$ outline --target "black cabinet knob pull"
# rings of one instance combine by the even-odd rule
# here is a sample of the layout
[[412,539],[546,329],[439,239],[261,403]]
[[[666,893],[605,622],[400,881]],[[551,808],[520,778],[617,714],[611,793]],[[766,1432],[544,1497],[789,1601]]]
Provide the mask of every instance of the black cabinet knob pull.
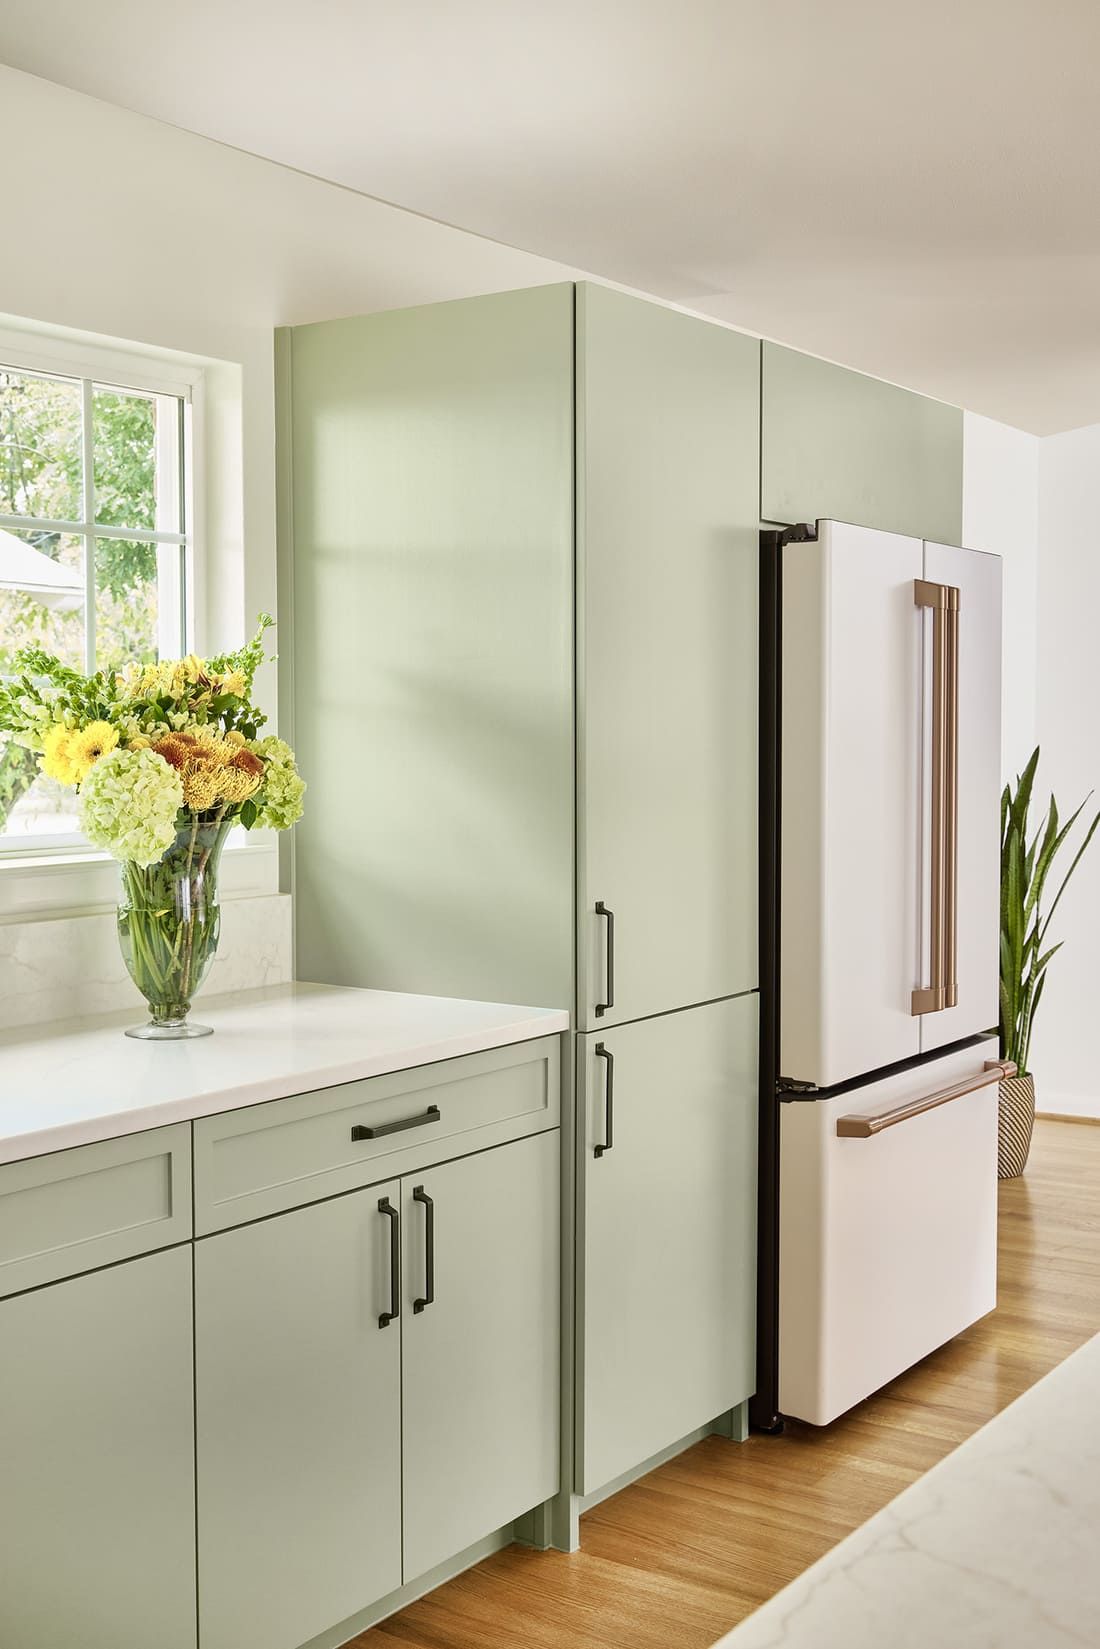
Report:
[[595,909],[597,915],[606,919],[606,999],[595,1004],[595,1015],[601,1018],[608,1009],[614,1008],[615,977],[615,919],[613,911],[601,900],[596,902]]
[[390,1242],[390,1309],[379,1314],[378,1325],[382,1330],[399,1317],[400,1309],[399,1238],[399,1212],[386,1196],[378,1201],[378,1210],[389,1220]]
[[606,1063],[605,1102],[605,1129],[604,1142],[595,1146],[594,1151],[595,1157],[600,1158],[613,1148],[614,1096],[614,1056],[602,1042],[596,1044],[594,1050],[596,1057],[603,1059]]
[[435,1302],[434,1277],[435,1220],[433,1199],[424,1190],[423,1185],[414,1187],[413,1200],[425,1206],[425,1290],[424,1295],[414,1300],[413,1309],[415,1314],[419,1314],[428,1306]]
[[358,1125],[352,1127],[351,1134],[352,1142],[382,1137],[440,1121],[441,1112],[438,1105],[430,1105],[426,1112],[389,1123],[374,1126]]

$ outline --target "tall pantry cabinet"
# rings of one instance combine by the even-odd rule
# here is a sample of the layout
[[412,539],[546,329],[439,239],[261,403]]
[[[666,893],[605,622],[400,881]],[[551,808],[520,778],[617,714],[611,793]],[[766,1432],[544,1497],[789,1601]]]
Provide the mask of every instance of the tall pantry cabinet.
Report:
[[281,655],[290,659],[292,733],[311,799],[294,846],[298,975],[337,983],[572,1007],[576,1032],[575,1161],[567,1165],[577,1214],[575,1330],[576,1452],[563,1485],[588,1496],[749,1397],[753,1387],[756,1067],[757,571],[760,345],[752,338],[599,286],[564,284],[297,328],[278,336],[282,509]]

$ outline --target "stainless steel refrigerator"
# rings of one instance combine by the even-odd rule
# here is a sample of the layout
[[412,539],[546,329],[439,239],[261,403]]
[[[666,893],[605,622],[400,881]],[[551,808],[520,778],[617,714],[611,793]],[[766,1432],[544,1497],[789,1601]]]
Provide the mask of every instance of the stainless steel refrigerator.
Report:
[[999,557],[832,520],[762,539],[762,976],[760,1365],[755,1419],[767,1428],[786,1415],[825,1424],[993,1308],[996,1296],[997,1044],[990,1038],[998,1017],[1001,563]]

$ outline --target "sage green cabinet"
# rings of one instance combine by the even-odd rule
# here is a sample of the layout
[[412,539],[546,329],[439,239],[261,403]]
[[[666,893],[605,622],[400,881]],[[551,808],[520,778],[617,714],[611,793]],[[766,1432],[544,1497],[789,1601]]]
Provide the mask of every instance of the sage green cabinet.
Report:
[[[756,986],[756,741],[760,347],[754,338],[596,285],[561,285],[296,328],[279,336],[280,455],[292,478],[281,505],[283,652],[292,654],[294,739],[312,800],[295,837],[299,974],[367,986],[577,1007],[581,1026],[619,1022]],[[619,923],[615,1004],[603,1015],[608,957],[599,900]]]
[[761,519],[786,525],[825,517],[951,544],[961,542],[962,514],[963,413],[959,409],[791,349],[764,342],[762,358],[761,465]]
[[[405,1285],[402,1307],[404,1579],[410,1581],[555,1494],[559,1485],[559,1136],[555,1131],[456,1161],[402,1181],[402,1215]],[[417,1311],[416,1300],[426,1301],[429,1218],[434,1236],[434,1299]]]
[[[393,1181],[198,1241],[195,1246],[195,1301],[199,1599],[201,1649],[294,1649],[401,1585],[400,1320],[379,1322],[390,1307],[390,1245],[398,1243],[399,1183]],[[395,1212],[389,1217],[379,1206],[384,1199]]]
[[581,1493],[593,1492],[743,1401],[755,1390],[757,996],[752,994],[577,1037],[579,1245],[583,1269],[580,1327],[581,1420],[576,1471]]
[[196,1242],[196,1385],[200,1627],[202,1649],[297,1649],[556,1494],[559,1483],[559,1133],[553,1130],[212,1236]]
[[294,834],[298,977],[397,990],[564,1007],[573,999],[573,287],[569,283],[296,328],[279,337],[280,464],[291,469],[293,505],[283,509],[280,532],[285,558],[279,649],[292,665],[294,742],[311,801]]
[[20,1649],[196,1649],[191,1250],[187,1244],[0,1301],[0,1644]]
[[[757,983],[757,790],[759,342],[747,336],[595,284],[577,287],[578,1024],[597,1028],[753,989]],[[615,922],[613,991],[609,989],[609,921]]]

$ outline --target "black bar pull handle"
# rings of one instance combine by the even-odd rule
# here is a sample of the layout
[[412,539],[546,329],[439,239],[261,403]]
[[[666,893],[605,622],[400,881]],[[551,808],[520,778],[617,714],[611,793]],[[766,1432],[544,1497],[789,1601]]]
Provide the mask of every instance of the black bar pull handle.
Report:
[[594,1154],[598,1159],[613,1148],[614,1099],[614,1056],[602,1042],[595,1045],[594,1052],[596,1056],[606,1061],[605,1108],[605,1137],[603,1143],[595,1146]]
[[389,1123],[375,1126],[355,1125],[351,1131],[351,1141],[356,1142],[367,1139],[374,1139],[439,1121],[441,1113],[438,1105],[430,1105],[426,1112]]
[[606,1000],[596,1003],[594,1012],[597,1017],[602,1017],[605,1012],[614,1007],[615,975],[615,919],[613,911],[601,900],[595,903],[595,911],[597,915],[606,919]]
[[390,1309],[381,1313],[378,1320],[379,1328],[383,1329],[400,1316],[399,1234],[399,1212],[386,1196],[378,1201],[378,1209],[390,1222]]
[[425,1239],[426,1249],[425,1272],[425,1294],[415,1299],[413,1307],[414,1313],[419,1314],[428,1306],[434,1303],[434,1266],[435,1260],[434,1201],[424,1190],[423,1185],[414,1187],[413,1194],[414,1201],[422,1203],[425,1208]]

